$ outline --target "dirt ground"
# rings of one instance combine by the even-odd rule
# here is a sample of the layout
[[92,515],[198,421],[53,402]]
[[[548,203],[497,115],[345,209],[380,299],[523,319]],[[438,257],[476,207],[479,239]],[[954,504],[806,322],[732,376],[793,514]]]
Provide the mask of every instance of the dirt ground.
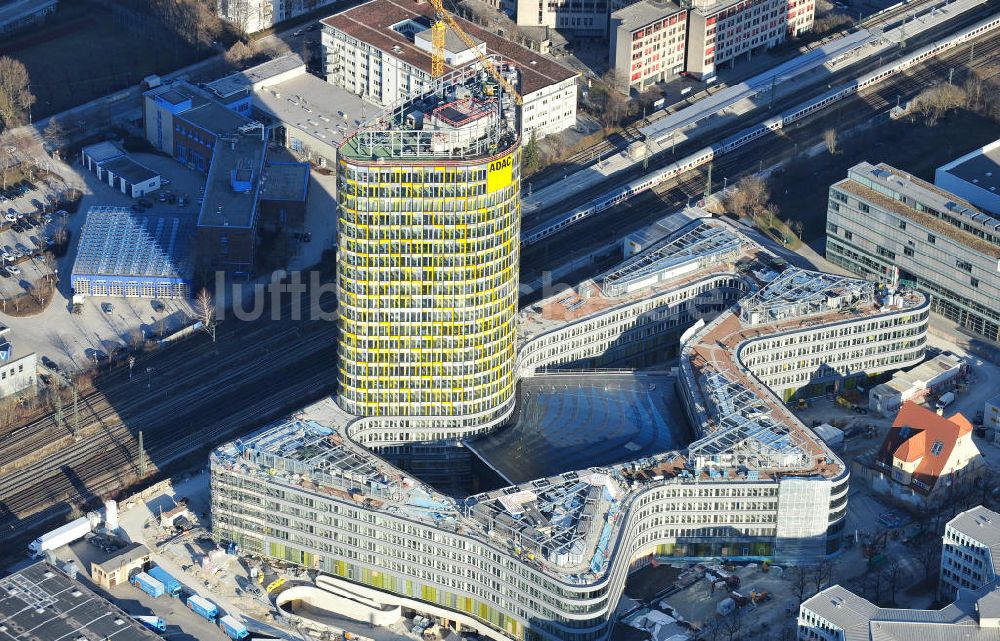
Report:
[[997,123],[975,113],[960,111],[949,115],[934,127],[926,127],[920,122],[912,123],[908,120],[890,121],[856,135],[842,138],[837,155],[822,154],[805,163],[794,163],[791,169],[776,175],[770,181],[773,201],[779,206],[782,218],[803,221],[803,240],[809,242],[824,235],[828,196],[827,186],[845,178],[850,167],[862,161],[884,162],[932,183],[936,168],[996,138]]

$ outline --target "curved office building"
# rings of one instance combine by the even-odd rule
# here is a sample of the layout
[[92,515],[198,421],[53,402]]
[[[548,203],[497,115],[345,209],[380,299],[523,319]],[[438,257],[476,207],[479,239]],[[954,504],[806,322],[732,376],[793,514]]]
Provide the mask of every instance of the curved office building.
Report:
[[657,337],[669,334],[680,358],[676,386],[695,433],[687,448],[611,465],[569,471],[457,500],[447,497],[379,458],[355,440],[358,420],[329,418],[338,408],[327,401],[295,418],[216,449],[211,458],[213,533],[217,540],[236,543],[242,552],[278,559],[321,571],[344,592],[387,609],[400,606],[474,630],[495,641],[605,641],[609,636],[628,573],[653,561],[678,562],[714,559],[810,564],[839,549],[846,512],[849,474],[843,462],[784,403],[795,390],[849,387],[867,375],[914,365],[923,359],[929,301],[916,291],[889,291],[871,282],[796,269],[776,273],[768,268],[768,255],[725,222],[698,222],[611,273],[533,306],[535,319],[522,314],[518,375],[530,376],[534,368],[595,357],[595,349],[626,354],[667,347]]
[[376,446],[456,438],[487,430],[505,420],[513,409],[520,217],[520,140],[517,133],[515,104],[483,71],[460,70],[444,78],[436,91],[408,100],[360,128],[339,149],[338,289],[340,306],[339,383],[338,402],[345,411],[360,418],[356,438]]

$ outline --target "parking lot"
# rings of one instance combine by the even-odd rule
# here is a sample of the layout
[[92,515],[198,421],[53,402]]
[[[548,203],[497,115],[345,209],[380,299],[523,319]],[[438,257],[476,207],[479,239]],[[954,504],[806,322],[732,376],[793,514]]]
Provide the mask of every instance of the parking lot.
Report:
[[[76,255],[77,242],[89,207],[100,205],[131,207],[133,200],[98,180],[96,176],[81,169],[78,163],[72,165],[52,160],[53,169],[63,180],[50,189],[56,193],[71,188],[79,189],[83,195],[78,210],[64,218],[57,216],[43,231],[36,228],[19,233],[7,229],[0,233],[0,247],[31,243],[31,237],[63,225],[69,236],[68,251],[55,262],[60,279],[55,298],[43,312],[30,317],[18,317],[0,312],[0,323],[11,328],[10,339],[17,349],[37,353],[43,361],[43,373],[46,361],[68,371],[76,371],[92,366],[94,352],[110,353],[113,349],[131,344],[133,333],[138,330],[148,337],[173,331],[190,322],[192,315],[191,300],[163,300],[155,307],[149,299],[105,298],[87,298],[78,314],[73,313],[70,276]],[[185,195],[189,202],[183,207],[158,200],[158,195],[152,193],[150,213],[189,213],[193,217],[197,215],[196,196],[205,178],[169,158],[151,154],[135,154],[137,160],[159,173],[171,183],[166,188],[177,196]],[[31,212],[31,198],[45,198],[29,194],[12,202],[3,203],[4,211],[11,206]],[[0,278],[0,288],[19,287],[15,278]],[[18,264],[24,280],[36,266],[24,262]],[[111,303],[108,311],[101,310],[104,303]],[[41,259],[35,257],[30,263],[39,263]],[[6,295],[6,289],[0,289],[0,295]]]
[[34,181],[23,179],[14,181],[6,187],[0,186],[0,299],[10,300],[53,275],[53,265],[48,265],[43,258],[44,251],[55,249],[57,232],[65,218],[54,213],[66,191],[66,184],[55,176],[36,177]]

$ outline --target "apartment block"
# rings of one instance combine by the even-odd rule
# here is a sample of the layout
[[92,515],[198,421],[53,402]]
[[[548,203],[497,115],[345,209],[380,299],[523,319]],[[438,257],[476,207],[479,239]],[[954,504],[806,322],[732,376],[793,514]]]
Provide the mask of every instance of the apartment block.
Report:
[[695,0],[689,13],[686,64],[686,71],[695,77],[703,79],[712,77],[721,66],[727,63],[735,64],[737,58],[744,55],[750,58],[754,51],[773,47],[785,41],[787,36],[797,36],[811,29],[814,15],[814,0],[753,0],[731,1]]
[[[406,3],[395,0],[372,0],[359,6],[324,19],[321,40],[326,62],[326,77],[329,82],[383,106],[392,105],[431,86],[432,51],[430,28],[435,15],[430,3]],[[455,18],[472,40],[472,46],[450,29],[446,30],[445,53],[446,71],[480,65],[477,48],[481,54],[497,55],[516,64],[520,72],[519,91],[523,99],[521,114],[522,143],[527,143],[533,133],[539,138],[565,130],[575,124],[577,95],[576,80],[579,74],[460,18]]]
[[219,0],[218,9],[219,17],[234,25],[241,32],[251,34],[270,28],[294,17],[305,14],[327,5],[333,4],[334,0]]
[[544,27],[566,31],[583,36],[589,35],[603,38],[608,26],[609,13],[617,7],[615,1],[603,0],[517,0],[513,16],[518,26],[533,27]]
[[675,3],[664,0],[643,0],[611,13],[609,68],[614,70],[620,86],[640,91],[652,84],[671,79],[683,70],[687,21],[687,12]]
[[997,257],[1000,252],[1000,219],[982,212],[955,195],[885,164],[874,165],[864,162],[850,168],[847,178],[831,186],[827,213],[826,256],[828,260],[864,277],[893,285],[902,284],[913,286],[931,295],[932,309],[970,331],[991,340],[1000,340],[1000,274]]

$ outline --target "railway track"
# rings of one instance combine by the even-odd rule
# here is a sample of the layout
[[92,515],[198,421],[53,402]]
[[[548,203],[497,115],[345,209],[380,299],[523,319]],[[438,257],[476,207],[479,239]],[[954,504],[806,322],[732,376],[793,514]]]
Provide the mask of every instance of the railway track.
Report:
[[[804,150],[808,144],[821,141],[822,131],[834,124],[841,130],[847,130],[871,119],[895,104],[898,96],[908,100],[934,82],[947,82],[949,68],[956,67],[956,62],[969,60],[967,46],[908,70],[890,82],[878,84],[871,89],[847,99],[829,112],[818,112],[756,145],[749,145],[713,161],[714,185],[721,186],[725,176],[731,185],[742,176],[758,171],[762,158],[769,164],[794,155],[796,143]],[[567,261],[591,254],[608,245],[609,238],[619,238],[672,211],[676,211],[704,191],[707,179],[705,166],[689,171],[594,217],[579,223],[575,233],[558,234],[547,241],[522,247],[521,266],[521,280],[528,281],[535,279],[554,257]],[[976,57],[970,68],[983,68],[992,64],[1000,50],[1000,34],[975,41]],[[840,119],[833,123],[832,116]]]
[[[146,363],[156,367],[155,385],[150,385],[145,376],[129,381],[127,366],[103,372],[94,383],[99,390],[80,397],[80,434],[86,435],[68,446],[51,448],[53,443],[70,437],[68,428],[48,416],[7,431],[0,441],[0,532],[21,531],[45,518],[40,512],[60,502],[79,504],[115,494],[139,479],[138,430],[143,430],[148,474],[238,431],[249,431],[267,420],[334,391],[330,367],[336,356],[336,324],[322,321],[303,323],[280,320],[280,328],[268,317],[249,323],[234,323],[212,343],[205,337],[197,337],[139,362],[145,372]],[[279,308],[279,318],[284,319],[294,303],[287,301]],[[325,307],[331,302],[328,296],[320,306]]]

